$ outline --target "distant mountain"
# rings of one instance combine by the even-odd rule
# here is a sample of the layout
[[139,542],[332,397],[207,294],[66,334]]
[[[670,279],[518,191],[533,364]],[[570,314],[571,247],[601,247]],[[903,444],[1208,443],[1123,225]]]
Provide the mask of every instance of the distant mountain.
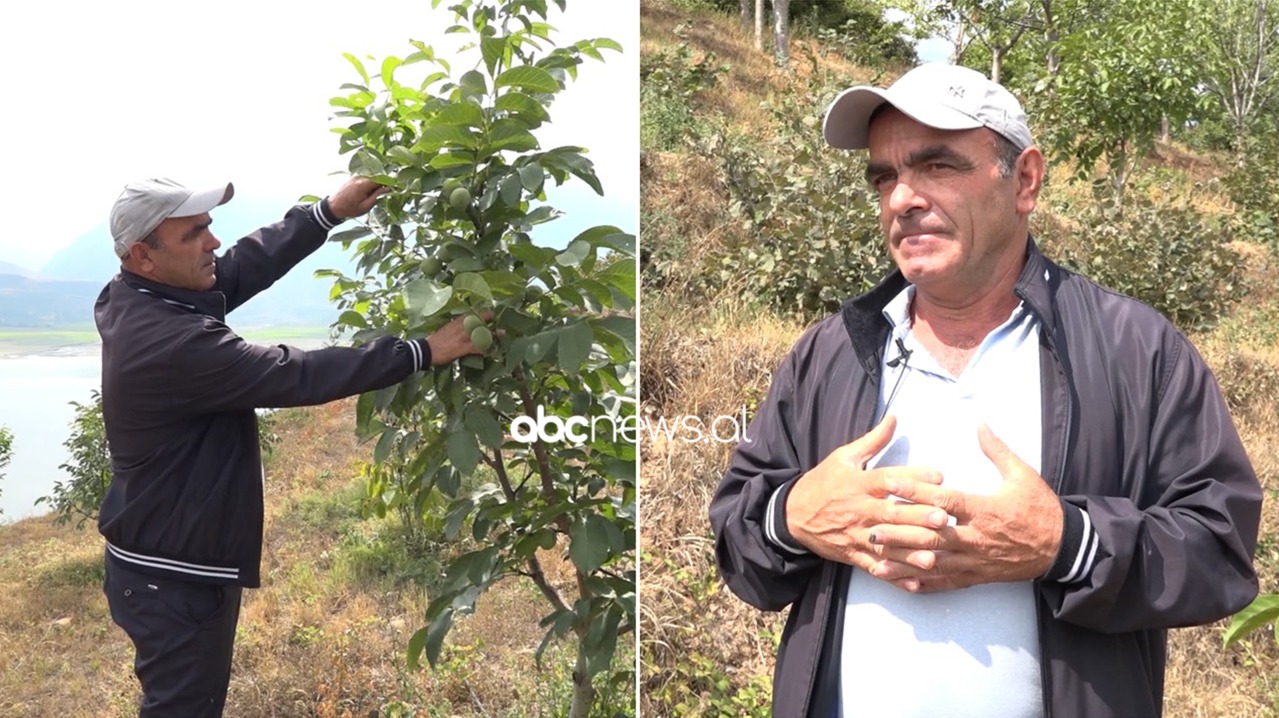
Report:
[[[337,244],[326,244],[296,267],[285,277],[230,315],[228,323],[233,327],[262,326],[322,326],[331,323],[339,312],[327,301],[331,281],[315,279],[312,274],[318,268],[334,268],[349,272],[354,268]],[[114,255],[108,225],[104,222],[78,238],[51,258],[41,270],[42,275],[53,278],[89,282],[94,288],[92,297],[119,271],[119,259]],[[259,227],[281,219],[293,202],[289,201],[237,196],[233,201],[213,211],[213,230],[226,247]],[[81,323],[92,322],[92,300],[74,321]],[[8,313],[4,305],[0,303],[0,323],[4,322]]]
[[84,325],[92,322],[92,307],[103,285],[87,282],[31,279],[14,274],[0,273],[0,327],[54,327],[70,325]]
[[39,279],[43,277],[40,274],[13,263],[0,261],[0,275],[8,275],[20,277],[28,279]]

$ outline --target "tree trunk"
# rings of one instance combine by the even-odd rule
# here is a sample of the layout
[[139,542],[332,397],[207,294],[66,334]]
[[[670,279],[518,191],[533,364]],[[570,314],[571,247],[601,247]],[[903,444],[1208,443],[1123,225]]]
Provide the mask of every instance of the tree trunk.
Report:
[[1170,142],[1170,123],[1167,115],[1163,114],[1161,117],[1161,141],[1165,143]]
[[789,24],[789,10],[790,0],[772,0],[772,4],[774,16],[774,53],[777,64],[782,67],[787,67],[789,62],[789,42],[788,38]]
[[756,50],[762,50],[762,45],[763,31],[765,12],[765,4],[764,0],[755,0],[755,13],[754,20],[755,40],[754,45]]
[[1000,82],[1003,54],[1001,50],[992,52],[991,70],[991,74],[990,78],[992,82],[999,84]]
[[752,5],[751,0],[739,0],[739,5],[740,21],[741,27],[744,32],[749,32],[751,28],[752,14]]
[[573,692],[569,718],[589,718],[591,706],[594,698],[594,690],[587,676],[585,650],[579,639],[577,662],[573,674]]

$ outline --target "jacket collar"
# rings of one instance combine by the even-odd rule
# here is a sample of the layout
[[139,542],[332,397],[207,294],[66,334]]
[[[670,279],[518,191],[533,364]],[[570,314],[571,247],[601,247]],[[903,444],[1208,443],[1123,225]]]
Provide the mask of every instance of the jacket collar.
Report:
[[[871,376],[878,376],[881,353],[891,327],[883,315],[883,308],[906,287],[907,283],[899,269],[895,269],[867,293],[845,302],[841,309],[842,318],[858,360]],[[1053,299],[1061,278],[1061,270],[1041,253],[1032,236],[1027,239],[1026,262],[1013,292],[1028,306],[1047,330],[1041,334],[1050,341],[1054,333],[1051,329],[1056,326]]]
[[140,276],[122,268],[119,275],[122,282],[128,287],[145,295],[153,297],[166,303],[192,313],[203,314],[224,322],[226,314],[226,296],[220,291],[215,290],[203,291],[193,291],[156,282]]

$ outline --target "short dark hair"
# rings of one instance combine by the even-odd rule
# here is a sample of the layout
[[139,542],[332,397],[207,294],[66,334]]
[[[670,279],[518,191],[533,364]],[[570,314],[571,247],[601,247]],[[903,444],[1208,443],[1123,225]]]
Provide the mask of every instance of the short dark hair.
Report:
[[1009,178],[1013,176],[1017,160],[1022,152],[1009,139],[996,132],[992,132],[995,138],[995,157],[1001,178]]

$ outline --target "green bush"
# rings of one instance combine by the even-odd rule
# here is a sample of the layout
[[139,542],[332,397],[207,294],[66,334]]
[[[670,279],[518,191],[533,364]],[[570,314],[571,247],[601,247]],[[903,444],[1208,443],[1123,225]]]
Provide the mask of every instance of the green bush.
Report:
[[720,158],[729,188],[731,214],[742,222],[749,238],[743,246],[729,247],[710,271],[714,282],[754,298],[782,313],[808,319],[837,311],[842,301],[870,289],[892,266],[885,250],[878,218],[878,204],[864,181],[864,154],[838,151],[827,146],[821,134],[821,117],[835,94],[848,83],[810,80],[806,91],[793,92],[766,102],[778,130],[761,142],[725,130],[701,144],[701,151]]
[[683,41],[673,48],[642,56],[640,73],[641,81],[641,150],[673,150],[679,148],[694,127],[696,95],[716,83],[719,76],[729,69],[727,65],[716,64],[714,54],[709,52],[696,60],[687,41],[687,26],[682,24],[675,27],[675,32]]
[[[60,525],[75,521],[75,528],[82,529],[86,523],[96,519],[112,475],[111,462],[105,430],[101,392],[95,388],[88,403],[69,402],[75,409],[74,417],[70,425],[73,433],[63,443],[69,454],[68,462],[58,467],[71,476],[67,481],[55,481],[52,494],[36,499],[35,505],[46,504],[55,515],[54,523]],[[259,438],[264,458],[269,457],[279,438],[274,432],[275,424],[274,416],[270,413],[259,417]]]
[[1057,209],[1058,220],[1039,236],[1045,251],[1064,265],[1109,288],[1145,302],[1165,315],[1184,332],[1212,329],[1241,295],[1244,288],[1237,255],[1228,245],[1232,237],[1232,223],[1227,219],[1204,215],[1186,203],[1177,201],[1156,202],[1144,193],[1132,193],[1120,212],[1110,201],[1100,200],[1079,208],[1062,207]]
[[95,519],[111,478],[111,463],[107,444],[100,391],[94,389],[90,403],[69,402],[76,410],[71,424],[72,434],[63,444],[69,454],[69,460],[58,467],[72,476],[69,481],[56,481],[51,495],[38,498],[35,504],[48,504],[56,515],[54,522],[61,525],[75,520],[77,529],[82,528],[86,522]]
[[[5,427],[0,427],[0,482],[6,477],[2,470],[8,465],[11,460],[12,454],[12,433]],[[4,513],[0,510],[0,516]]]

